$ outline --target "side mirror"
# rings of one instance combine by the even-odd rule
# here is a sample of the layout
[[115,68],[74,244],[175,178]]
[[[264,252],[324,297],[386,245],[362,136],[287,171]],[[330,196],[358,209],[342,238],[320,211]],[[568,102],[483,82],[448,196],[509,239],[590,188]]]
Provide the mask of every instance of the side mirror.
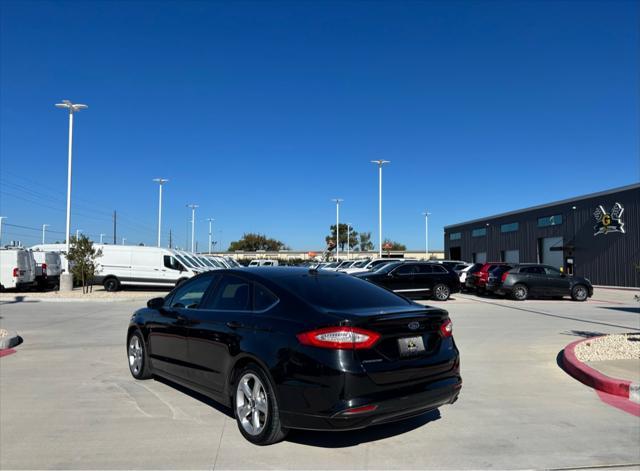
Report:
[[148,308],[157,310],[163,307],[165,299],[161,297],[156,297],[158,298],[154,298],[150,299],[147,303]]

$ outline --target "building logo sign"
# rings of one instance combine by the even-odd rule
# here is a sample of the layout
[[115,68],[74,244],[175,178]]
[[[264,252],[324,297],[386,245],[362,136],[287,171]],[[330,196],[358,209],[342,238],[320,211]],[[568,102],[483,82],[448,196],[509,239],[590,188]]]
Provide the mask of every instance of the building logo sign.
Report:
[[593,213],[595,219],[597,223],[594,227],[594,236],[601,234],[607,234],[613,232],[625,233],[624,227],[624,223],[622,220],[622,216],[624,209],[620,203],[616,202],[609,213],[607,213],[603,206],[599,205]]

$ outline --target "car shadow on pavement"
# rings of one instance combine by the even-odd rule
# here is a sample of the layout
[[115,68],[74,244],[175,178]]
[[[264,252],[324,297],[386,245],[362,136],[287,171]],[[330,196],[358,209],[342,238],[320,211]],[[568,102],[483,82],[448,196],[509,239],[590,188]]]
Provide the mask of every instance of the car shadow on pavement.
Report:
[[327,432],[300,430],[291,430],[289,434],[285,440],[289,442],[311,446],[326,448],[343,448],[356,446],[361,444],[380,440],[408,432],[440,419],[441,418],[440,411],[437,409],[412,418],[397,422],[386,424],[373,426],[365,429],[352,431],[327,431]]
[[575,336],[578,337],[589,338],[602,336],[607,334],[602,332],[590,331],[575,330],[571,330],[569,331],[561,332],[561,335]]
[[154,379],[159,382],[179,391],[211,407],[224,414],[230,418],[235,420],[231,409],[202,394],[162,377],[154,375]]

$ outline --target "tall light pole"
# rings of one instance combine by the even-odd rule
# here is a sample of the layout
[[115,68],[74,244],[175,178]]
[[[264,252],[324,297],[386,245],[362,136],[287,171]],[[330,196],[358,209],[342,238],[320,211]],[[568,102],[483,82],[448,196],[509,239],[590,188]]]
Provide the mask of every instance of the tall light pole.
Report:
[[191,251],[195,253],[195,209],[199,207],[199,205],[195,204],[187,204],[186,206],[192,210],[191,227]]
[[157,242],[157,246],[160,247],[161,245],[161,232],[162,210],[162,194],[163,184],[169,181],[168,179],[160,178],[156,178],[152,181],[159,183],[159,196],[158,219],[158,225]]
[[339,208],[340,202],[344,201],[345,200],[339,198],[335,198],[331,200],[336,203],[336,262],[340,261],[339,260]]
[[76,229],[76,242],[79,238],[79,235],[82,231],[82,229]]
[[351,223],[347,222],[347,260],[349,260],[350,254],[350,227]]
[[213,218],[208,218],[205,220],[209,222],[208,245],[208,252],[210,256],[211,254],[212,240],[212,223],[216,220]]
[[[86,104],[74,104],[68,100],[62,100],[62,102],[54,105],[59,108],[67,109],[69,113],[69,126],[68,149],[67,199],[66,210],[66,229],[65,234],[66,238],[65,242],[67,255],[70,247],[70,228],[71,206],[71,193],[72,171],[72,153],[73,131],[73,117],[75,112],[88,108]],[[73,283],[72,276],[69,272],[69,265],[67,257],[64,257],[64,272],[61,279],[61,290],[66,291],[71,291],[73,287]]]
[[100,244],[103,244],[103,238],[106,234],[101,233],[100,236]]
[[390,161],[384,160],[373,160],[370,162],[377,164],[379,169],[379,229],[378,234],[379,258],[382,258],[382,169],[383,165],[390,163]]
[[8,217],[2,216],[0,216],[0,246],[1,248],[2,236],[2,221]]
[[45,238],[46,228],[50,226],[49,224],[43,224],[42,227],[42,244],[45,244]]
[[425,216],[425,256],[427,260],[429,259],[428,240],[428,218],[431,213],[426,210],[421,214]]

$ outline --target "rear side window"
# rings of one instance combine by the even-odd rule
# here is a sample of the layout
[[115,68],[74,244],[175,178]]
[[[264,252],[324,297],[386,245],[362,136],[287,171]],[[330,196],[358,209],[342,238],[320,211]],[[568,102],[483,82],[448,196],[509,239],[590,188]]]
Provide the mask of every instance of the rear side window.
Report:
[[393,273],[399,275],[410,275],[416,273],[416,266],[412,264],[403,264],[398,267]]
[[339,310],[394,307],[407,306],[411,302],[374,284],[350,275],[330,274],[310,274],[301,276],[293,276],[277,280],[282,283],[282,287],[297,295],[302,300],[316,306],[326,309]]
[[434,266],[431,264],[421,264],[423,265],[419,265],[419,269],[418,272],[422,274],[424,274],[433,273],[434,269],[433,271]]
[[524,267],[520,269],[520,273],[531,274],[545,274],[544,268],[540,267],[534,266],[532,267]]
[[242,278],[230,275],[227,275],[222,277],[216,288],[214,293],[207,302],[205,307],[208,309],[223,310],[242,311],[250,309],[250,283]]
[[438,273],[440,274],[444,273],[448,273],[448,271],[446,267],[441,265],[434,265],[432,266],[432,270],[434,273]]
[[269,308],[278,302],[278,298],[269,290],[263,286],[256,283],[254,286],[254,311],[260,311],[265,310]]

